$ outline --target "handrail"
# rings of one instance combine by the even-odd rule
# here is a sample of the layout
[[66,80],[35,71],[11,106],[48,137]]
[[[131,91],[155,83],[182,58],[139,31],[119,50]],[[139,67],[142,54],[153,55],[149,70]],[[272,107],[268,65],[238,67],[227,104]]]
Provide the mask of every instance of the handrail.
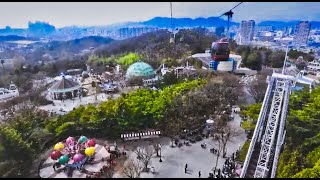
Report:
[[288,104],[289,103],[290,87],[289,83],[288,81],[285,88],[286,92],[284,99],[284,102],[282,110],[281,119],[278,135],[276,147],[275,154],[273,162],[271,177],[271,178],[275,178],[276,174],[277,167],[278,161],[278,160],[280,153],[281,147],[285,136],[284,135],[285,122],[287,114]]
[[250,144],[243,168],[241,173],[240,178],[244,178],[245,175],[249,164],[251,159],[252,154],[254,150],[254,146],[255,146],[258,135],[260,128],[263,124],[262,122],[263,122],[265,118],[263,117],[268,106],[268,104],[274,83],[275,78],[271,77],[270,78],[269,84],[268,86],[265,95],[264,99],[259,116],[256,127],[254,132],[253,137]]

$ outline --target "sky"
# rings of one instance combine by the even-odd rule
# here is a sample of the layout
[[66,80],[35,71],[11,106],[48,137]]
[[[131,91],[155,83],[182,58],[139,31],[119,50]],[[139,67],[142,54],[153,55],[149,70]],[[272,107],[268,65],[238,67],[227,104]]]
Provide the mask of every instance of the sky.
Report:
[[[131,21],[132,22],[146,21],[154,17],[170,17],[170,2],[0,2],[0,28],[7,26],[14,28],[26,28],[29,22],[41,21],[50,23],[58,28],[62,27],[75,25],[82,26],[108,25],[118,23]],[[265,20],[284,20],[282,21],[297,20],[320,21],[320,2],[244,2],[233,10],[233,21],[239,22],[242,20],[254,20],[258,23]],[[227,11],[240,2],[172,2],[173,10],[173,17],[179,18],[184,17],[190,18],[218,16]]]

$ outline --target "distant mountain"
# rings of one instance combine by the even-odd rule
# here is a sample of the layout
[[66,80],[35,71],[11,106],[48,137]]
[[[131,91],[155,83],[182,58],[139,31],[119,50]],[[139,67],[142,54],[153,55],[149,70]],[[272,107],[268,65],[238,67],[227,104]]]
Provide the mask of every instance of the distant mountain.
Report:
[[67,59],[72,60],[75,56],[76,54],[80,54],[84,52],[88,52],[92,50],[108,44],[114,41],[114,39],[95,36],[90,36],[82,38],[66,41],[52,41],[47,43],[43,42],[39,42],[31,44],[28,45],[28,48],[31,48],[35,50],[26,54],[26,58],[32,60],[30,61],[49,60],[63,60]]
[[[212,27],[227,26],[227,23],[228,21],[221,18],[214,17],[210,17],[208,18],[198,18],[194,19],[188,18],[172,18],[172,22],[175,28],[176,27],[200,27],[198,26],[205,27]],[[167,17],[155,17],[155,18],[139,23],[148,26],[152,26],[160,28],[171,28],[171,18]],[[239,23],[234,22],[230,22],[230,26],[237,25],[239,25]]]
[[0,42],[9,41],[15,41],[26,40],[35,41],[38,39],[34,38],[30,38],[21,36],[13,35],[10,35],[6,36],[0,36]]
[[114,40],[110,38],[106,38],[98,36],[90,36],[82,38],[66,41],[54,41],[50,42],[45,46],[46,48],[44,49],[54,52],[65,51],[67,50],[73,53],[78,53],[82,50],[87,49],[92,47],[96,48],[97,47],[111,43]]

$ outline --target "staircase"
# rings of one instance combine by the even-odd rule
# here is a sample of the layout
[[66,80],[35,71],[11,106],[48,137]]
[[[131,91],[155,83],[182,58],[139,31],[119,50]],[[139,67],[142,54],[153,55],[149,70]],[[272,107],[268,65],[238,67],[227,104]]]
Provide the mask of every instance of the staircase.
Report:
[[254,175],[258,160],[260,152],[260,148],[256,146],[254,149],[255,149],[252,154],[250,162],[248,168],[247,172],[245,176],[245,178],[254,178]]

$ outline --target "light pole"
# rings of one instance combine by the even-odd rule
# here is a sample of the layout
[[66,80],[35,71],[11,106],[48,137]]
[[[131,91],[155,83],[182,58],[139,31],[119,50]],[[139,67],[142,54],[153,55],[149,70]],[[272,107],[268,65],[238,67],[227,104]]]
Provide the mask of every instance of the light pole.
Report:
[[162,162],[161,155],[161,146],[162,145],[158,144],[159,146],[160,154],[160,158],[159,162]]
[[171,141],[172,143],[171,147],[173,148],[174,146],[174,139],[173,137]]
[[287,56],[290,44],[290,42],[288,42],[286,52],[283,66],[282,73],[283,75],[284,73],[287,59],[288,56]]

